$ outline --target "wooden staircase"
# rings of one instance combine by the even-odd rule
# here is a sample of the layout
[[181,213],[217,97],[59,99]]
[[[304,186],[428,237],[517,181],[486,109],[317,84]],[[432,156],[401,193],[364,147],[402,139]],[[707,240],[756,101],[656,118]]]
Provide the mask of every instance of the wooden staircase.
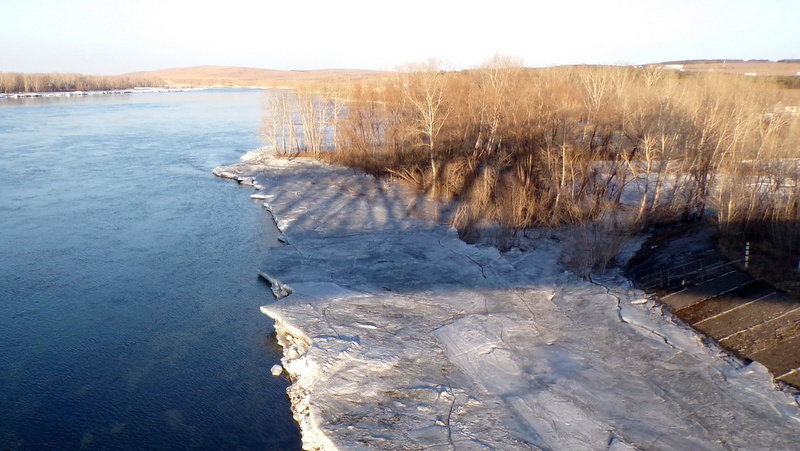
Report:
[[638,285],[645,290],[658,294],[662,302],[675,312],[679,318],[710,337],[742,358],[757,361],[767,367],[772,373],[775,379],[800,388],[800,302],[774,290],[769,286],[736,269],[732,262],[723,261],[713,253],[679,266],[665,268],[638,278]]

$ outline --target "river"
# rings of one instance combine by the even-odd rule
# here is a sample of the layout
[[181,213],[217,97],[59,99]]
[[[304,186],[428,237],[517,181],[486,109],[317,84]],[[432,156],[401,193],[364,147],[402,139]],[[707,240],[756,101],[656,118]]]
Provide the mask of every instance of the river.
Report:
[[0,407],[0,449],[82,448],[171,449],[197,448],[296,449],[301,443],[285,392],[288,381],[270,376],[269,368],[281,358],[270,319],[259,313],[259,306],[270,301],[267,287],[257,279],[258,268],[278,239],[272,219],[257,202],[249,200],[251,190],[211,176],[214,166],[235,162],[242,153],[259,145],[258,131],[263,93],[256,90],[210,90],[204,91],[62,98],[0,99]]

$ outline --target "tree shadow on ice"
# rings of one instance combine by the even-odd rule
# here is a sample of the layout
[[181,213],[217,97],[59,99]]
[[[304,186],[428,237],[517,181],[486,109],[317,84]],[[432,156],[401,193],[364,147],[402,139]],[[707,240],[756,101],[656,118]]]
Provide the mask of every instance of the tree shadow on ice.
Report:
[[[526,253],[516,249],[504,255],[493,246],[478,246],[465,243],[450,225],[415,218],[414,208],[420,208],[421,199],[408,197],[408,193],[394,185],[384,185],[370,176],[356,173],[348,169],[316,165],[309,165],[291,170],[264,172],[263,193],[283,236],[284,246],[271,250],[262,270],[286,284],[313,281],[333,282],[353,289],[375,288],[396,291],[417,291],[452,285],[467,287],[511,286],[525,279],[526,284],[561,271],[564,248],[573,248],[574,230],[538,230],[512,236],[516,243],[525,243]],[[473,234],[496,237],[508,232],[500,228],[474,229]]]
[[[661,441],[661,448],[705,448],[721,440],[736,447],[750,439],[781,448],[786,418],[762,399],[771,388],[745,390],[728,380],[751,387],[768,387],[769,377],[757,374],[758,382],[740,380],[737,371],[744,367],[725,363],[683,328],[659,317],[658,311],[614,271],[591,281],[565,270],[564,262],[571,251],[570,234],[546,229],[527,237],[527,250],[502,253],[495,248],[465,244],[450,226],[411,218],[407,199],[399,190],[345,169],[311,165],[261,172],[263,190],[286,244],[272,249],[260,270],[296,289],[291,295],[266,307],[305,332],[314,342],[314,358],[348,359],[370,368],[364,375],[347,365],[325,381],[351,377],[355,386],[378,390],[368,403],[343,404],[331,401],[345,412],[370,412],[359,417],[374,427],[385,413],[388,419],[380,424],[396,436],[415,429],[404,422],[420,412],[391,421],[398,409],[392,402],[399,397],[411,408],[424,400],[436,417],[469,408],[468,395],[489,403],[500,398],[519,424],[515,437],[541,447],[564,445],[569,437],[577,437],[575,444],[605,445],[616,437],[645,448]],[[698,406],[712,413],[695,422]],[[450,402],[439,402],[442,390],[451,393]],[[503,434],[495,423],[486,434]],[[453,440],[467,440],[452,428]],[[381,385],[392,389],[391,396],[380,390]],[[766,423],[750,420],[771,417]],[[453,422],[470,420],[453,416]]]

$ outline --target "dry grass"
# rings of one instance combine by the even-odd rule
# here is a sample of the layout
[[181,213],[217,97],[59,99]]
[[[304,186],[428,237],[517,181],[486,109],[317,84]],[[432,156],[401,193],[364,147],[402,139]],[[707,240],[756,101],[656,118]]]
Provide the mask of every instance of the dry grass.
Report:
[[223,66],[199,66],[186,68],[177,68],[125,74],[130,77],[147,77],[163,79],[168,85],[230,87],[264,87],[268,88],[287,87],[295,87],[299,84],[306,83],[349,83],[361,80],[386,76],[386,72],[362,70],[340,69],[306,70],[276,70]]
[[612,265],[613,261],[634,234],[639,231],[636,225],[612,216],[600,219],[582,227],[572,228],[569,234],[569,242],[571,249],[567,263],[576,273],[584,277],[588,277],[592,274],[602,274]]
[[749,234],[755,227],[769,232],[771,242],[796,242],[792,230],[798,229],[798,192],[797,151],[800,146],[800,118],[784,108],[800,103],[797,92],[781,88],[774,80],[712,73],[682,74],[655,68],[607,67],[564,67],[536,70],[524,69],[505,60],[494,60],[482,68],[458,73],[442,72],[430,67],[351,84],[332,96],[324,85],[315,90],[319,109],[344,105],[340,115],[320,114],[328,137],[322,157],[372,173],[403,179],[435,198],[458,201],[460,206],[452,221],[465,234],[492,221],[510,230],[537,226],[584,225],[579,261],[586,272],[603,269],[625,235],[656,222],[679,219],[690,221],[716,217],[723,233],[741,233],[726,224],[741,224]]
[[743,61],[743,62],[688,63],[683,68],[688,71],[705,72],[711,72],[741,75],[747,73],[755,73],[761,76],[793,76],[800,71],[800,63],[776,62]]

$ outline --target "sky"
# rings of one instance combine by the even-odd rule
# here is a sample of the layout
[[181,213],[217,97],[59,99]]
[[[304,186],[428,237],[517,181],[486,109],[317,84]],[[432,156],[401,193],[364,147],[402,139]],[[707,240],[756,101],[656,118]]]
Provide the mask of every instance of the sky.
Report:
[[0,9],[0,72],[73,72],[103,75],[199,65],[224,65],[276,69],[307,69],[340,68],[389,70],[435,58],[449,69],[476,67],[497,55],[511,56],[533,67],[567,64],[637,64],[684,59],[775,59],[800,58],[800,0],[479,0],[280,0],[3,0]]

